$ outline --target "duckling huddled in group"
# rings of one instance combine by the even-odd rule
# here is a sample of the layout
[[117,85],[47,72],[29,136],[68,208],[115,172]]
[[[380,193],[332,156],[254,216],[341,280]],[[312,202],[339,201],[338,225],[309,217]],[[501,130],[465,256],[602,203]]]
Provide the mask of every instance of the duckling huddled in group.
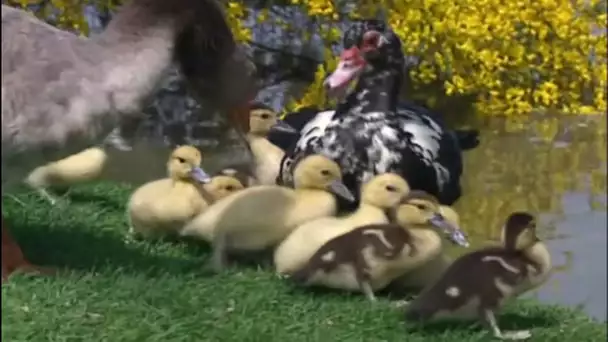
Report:
[[219,271],[225,266],[227,251],[239,251],[243,252],[260,251],[274,246],[288,236],[292,230],[304,223],[321,217],[334,216],[337,212],[337,202],[334,194],[349,200],[355,200],[341,180],[341,171],[337,164],[329,159],[319,155],[311,155],[300,162],[295,170],[295,180],[294,189],[273,185],[263,185],[251,187],[217,202],[185,226],[181,232],[181,236],[190,236],[211,242],[213,246],[212,268]]
[[[435,282],[453,262],[453,258],[447,254],[441,242],[441,236],[429,229],[425,231],[428,237],[426,248],[428,250],[434,249],[436,252],[421,260],[417,267],[413,267],[397,279],[392,282],[391,288],[400,292],[404,290],[414,291],[418,291]],[[443,205],[438,205],[438,200],[433,196],[429,194],[426,198],[427,204],[422,207],[435,208],[438,206],[438,214],[453,227],[461,227],[460,222],[460,218],[457,212],[449,206]],[[463,247],[468,247],[464,233],[457,241],[458,236],[445,235],[449,241],[456,245]],[[416,228],[425,228],[424,224],[420,225],[416,225]],[[415,230],[419,232],[423,232],[423,230]],[[437,248],[432,248],[432,246],[437,246]],[[427,228],[433,228],[426,225]],[[395,214],[399,214],[398,210]]]
[[361,192],[361,200],[357,210],[348,215],[341,217],[328,217],[314,220],[297,227],[276,249],[274,255],[274,263],[276,270],[279,274],[289,274],[299,269],[326,243],[332,239],[363,225],[385,223],[389,222],[385,211],[398,204],[402,197],[410,191],[409,185],[402,177],[391,173],[386,173],[374,177],[363,186]]
[[285,153],[282,149],[271,143],[267,138],[268,134],[273,131],[295,134],[299,132],[284,122],[278,119],[278,115],[268,107],[260,103],[254,103],[251,107],[250,116],[249,131],[246,138],[254,158],[254,177],[256,180],[256,184],[267,185],[272,185],[276,184],[276,179],[280,169],[280,165]]
[[407,320],[418,321],[428,321],[440,319],[464,319],[479,318],[488,328],[495,337],[505,339],[525,339],[531,336],[530,331],[501,331],[496,320],[495,313],[507,300],[512,299],[545,283],[551,275],[552,265],[550,254],[545,244],[536,236],[536,220],[530,213],[516,212],[509,216],[503,228],[501,246],[487,247],[460,257],[452,264],[436,283],[428,287],[405,308],[405,316]]
[[57,197],[48,192],[47,188],[65,188],[73,185],[96,180],[101,176],[107,161],[108,157],[104,149],[97,147],[92,147],[60,160],[43,165],[33,170],[25,179],[26,184],[36,190],[39,194],[53,205],[57,203]]
[[178,146],[170,155],[167,165],[169,177],[147,183],[135,190],[128,201],[127,212],[130,228],[130,232],[136,236],[151,238],[159,237],[175,233],[187,222],[193,218],[209,205],[200,186],[210,182],[210,176],[203,171],[200,166],[202,159],[200,151],[192,146]]
[[289,275],[292,280],[307,285],[319,285],[337,289],[356,291],[360,290],[370,301],[375,301],[374,292],[383,289],[399,276],[435,257],[441,252],[441,238],[427,227],[438,229],[451,240],[461,245],[469,245],[460,228],[451,224],[441,215],[440,207],[435,197],[423,191],[411,191],[401,202],[397,208],[388,210],[391,223],[364,225],[329,241],[320,248],[301,269]]

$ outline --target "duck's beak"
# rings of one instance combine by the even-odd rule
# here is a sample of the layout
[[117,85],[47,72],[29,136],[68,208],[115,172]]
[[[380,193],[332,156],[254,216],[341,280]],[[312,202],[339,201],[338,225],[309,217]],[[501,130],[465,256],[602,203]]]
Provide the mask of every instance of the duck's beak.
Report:
[[211,177],[204,171],[199,167],[194,167],[191,171],[191,175],[193,179],[203,184],[207,184],[211,181]]
[[332,182],[329,186],[329,190],[333,193],[351,202],[355,202],[355,198],[352,193],[346,186],[345,184],[340,181],[337,180]]
[[293,134],[297,134],[300,132],[299,131],[292,127],[292,126],[281,120],[278,120],[275,125],[271,126],[271,131],[281,132],[286,133]]
[[329,96],[337,97],[342,95],[347,91],[348,87],[359,75],[366,63],[366,62],[357,46],[343,51],[336,69],[326,78],[324,84],[326,91]]
[[441,230],[448,238],[453,243],[463,247],[469,247],[469,243],[467,238],[463,231],[458,227],[454,225],[449,222],[440,214],[436,213],[429,219],[429,223],[435,227]]

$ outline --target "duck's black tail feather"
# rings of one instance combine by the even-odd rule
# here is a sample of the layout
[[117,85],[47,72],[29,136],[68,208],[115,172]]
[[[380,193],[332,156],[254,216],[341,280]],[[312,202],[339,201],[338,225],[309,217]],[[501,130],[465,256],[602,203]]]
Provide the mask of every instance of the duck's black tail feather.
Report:
[[[299,131],[311,120],[315,117],[318,112],[323,111],[320,108],[312,106],[310,107],[306,107],[294,112],[287,114],[283,121],[295,129]],[[271,143],[286,151],[293,145],[296,143],[300,136],[299,134],[293,134],[274,131],[269,133],[268,139]]]
[[473,129],[466,129],[461,130],[455,130],[454,132],[455,134],[461,149],[463,150],[469,150],[473,149],[478,146],[480,142],[479,137],[480,133],[479,130]]

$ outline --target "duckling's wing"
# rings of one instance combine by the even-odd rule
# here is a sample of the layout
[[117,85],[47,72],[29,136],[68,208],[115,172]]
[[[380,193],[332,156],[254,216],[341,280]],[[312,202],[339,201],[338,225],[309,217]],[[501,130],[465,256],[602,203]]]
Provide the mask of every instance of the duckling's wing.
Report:
[[182,235],[199,235],[204,234],[200,237],[206,238],[213,237],[215,229],[221,229],[226,232],[232,232],[244,229],[254,229],[254,227],[263,226],[275,221],[280,220],[281,216],[285,211],[285,206],[288,206],[293,196],[293,190],[286,188],[275,186],[255,186],[233,194],[218,201],[213,204],[205,211],[199,215],[182,229]]
[[[408,306],[407,315],[411,318],[429,316],[442,310],[455,311],[477,299],[480,300],[478,304],[487,307],[497,306],[504,296],[497,284],[497,280],[507,285],[514,285],[517,275],[511,270],[504,268],[505,264],[492,258],[503,259],[509,255],[499,248],[487,248],[462,256],[455,261],[434,284],[428,287]],[[518,262],[513,268],[520,267]]]

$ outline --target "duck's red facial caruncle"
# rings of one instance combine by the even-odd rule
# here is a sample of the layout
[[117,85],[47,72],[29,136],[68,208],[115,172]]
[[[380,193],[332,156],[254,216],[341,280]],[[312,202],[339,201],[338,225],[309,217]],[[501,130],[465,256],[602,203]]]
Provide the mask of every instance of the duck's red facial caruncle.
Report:
[[363,34],[359,44],[346,49],[342,52],[337,68],[327,78],[324,83],[328,95],[333,96],[338,96],[343,95],[348,87],[361,73],[363,69],[369,61],[379,55],[379,48],[388,42],[386,38],[378,31],[371,30]]

